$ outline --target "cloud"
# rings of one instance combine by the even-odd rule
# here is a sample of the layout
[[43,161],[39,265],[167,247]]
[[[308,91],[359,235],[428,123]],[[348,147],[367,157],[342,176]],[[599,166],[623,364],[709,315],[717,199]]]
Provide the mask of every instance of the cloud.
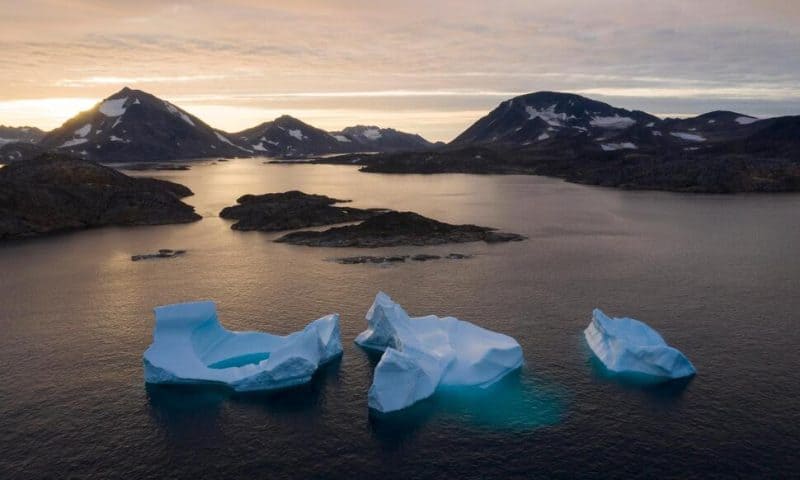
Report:
[[75,87],[81,87],[89,85],[119,85],[136,84],[159,83],[174,83],[197,82],[211,80],[216,80],[230,78],[228,75],[181,75],[179,76],[146,76],[138,77],[134,76],[130,77],[112,76],[92,76],[75,79],[59,79],[55,84],[56,86]]
[[[501,93],[513,94],[539,90],[563,90],[658,105],[671,112],[709,105],[704,100],[735,104],[744,100],[761,112],[783,112],[779,104],[798,105],[797,79],[800,75],[800,3],[775,0],[748,2],[678,0],[643,3],[638,0],[500,0],[493,2],[458,0],[343,0],[339,1],[199,0],[190,2],[73,0],[32,0],[25,2],[0,0],[0,48],[4,53],[4,68],[0,70],[0,99],[79,97],[101,98],[127,83],[166,97],[217,96],[229,106],[263,108],[308,108],[310,100],[331,109],[362,112],[371,98],[371,112],[384,108],[430,112],[422,100],[427,99],[443,112],[480,110],[495,106]],[[463,122],[454,120],[446,135],[455,135]],[[227,116],[215,122],[223,126],[234,122]]]

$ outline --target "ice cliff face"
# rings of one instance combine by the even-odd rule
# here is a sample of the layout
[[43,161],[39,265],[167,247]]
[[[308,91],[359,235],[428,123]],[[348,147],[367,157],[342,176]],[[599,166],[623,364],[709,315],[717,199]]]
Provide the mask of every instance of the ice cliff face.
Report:
[[202,383],[222,383],[238,391],[253,391],[279,389],[308,382],[319,366],[342,354],[338,314],[327,315],[311,323],[301,331],[284,336],[258,332],[231,332],[219,324],[214,302],[204,301],[156,307],[155,312],[156,321],[153,342],[143,355],[145,381],[149,383],[195,384]]
[[649,377],[656,380],[664,381],[691,376],[696,373],[694,366],[681,352],[667,344],[658,332],[642,322],[631,318],[610,318],[598,309],[594,309],[592,321],[584,332],[587,343],[597,357],[609,371],[618,374]]
[[521,347],[513,338],[481,328],[473,324],[451,317],[424,316],[412,318],[385,293],[379,292],[366,316],[369,327],[356,338],[356,343],[364,347],[384,351],[383,355],[375,370],[373,382],[368,395],[369,408],[382,412],[389,412],[402,409],[432,395],[438,386],[488,386],[522,365],[523,359]]

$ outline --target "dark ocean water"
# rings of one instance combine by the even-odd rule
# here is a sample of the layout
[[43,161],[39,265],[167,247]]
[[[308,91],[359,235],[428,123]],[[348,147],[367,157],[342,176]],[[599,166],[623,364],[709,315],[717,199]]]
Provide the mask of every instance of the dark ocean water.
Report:
[[[362,174],[349,167],[263,165],[257,160],[240,160],[158,175],[186,184],[197,193],[188,199],[205,218],[192,225],[101,229],[0,246],[0,478],[436,478],[784,478],[797,476],[800,468],[800,332],[800,195],[713,196],[621,191],[580,186],[535,176],[394,176]],[[151,340],[153,306],[197,299],[217,300],[221,322],[229,328],[288,333],[325,314],[341,313],[344,355],[305,387],[273,394],[240,395],[213,388],[145,387],[140,356]],[[370,416],[365,399],[376,360],[351,342],[365,326],[364,315],[378,289],[388,292],[412,314],[449,314],[513,336],[523,345],[526,367],[487,391],[447,390],[399,415]],[[499,245],[474,244],[435,247],[382,249],[368,253],[472,253],[472,260],[409,263],[388,268],[371,265],[340,265],[325,259],[365,253],[356,249],[318,249],[272,243],[273,234],[234,232],[216,213],[241,195],[289,189],[354,199],[353,205],[413,210],[445,221],[493,226],[531,236],[527,242]],[[692,360],[699,372],[691,382],[644,388],[605,379],[581,338],[593,307],[647,321]],[[131,262],[129,255],[183,247],[190,253],[175,259]]]

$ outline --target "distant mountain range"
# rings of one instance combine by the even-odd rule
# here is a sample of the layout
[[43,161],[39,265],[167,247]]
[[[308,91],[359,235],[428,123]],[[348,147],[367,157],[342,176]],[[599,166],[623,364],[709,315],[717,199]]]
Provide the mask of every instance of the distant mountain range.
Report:
[[625,188],[701,192],[800,191],[800,116],[759,119],[735,112],[717,111],[682,119],[662,119],[644,112],[623,109],[577,95],[553,92],[537,92],[507,100],[471,126],[445,147],[426,152],[404,152],[375,155],[353,155],[321,160],[326,163],[362,164],[362,171],[389,173],[504,173],[535,174],[559,177],[573,182]]
[[286,115],[232,135],[215,129],[176,106],[144,92],[125,88],[47,134],[30,128],[0,130],[10,141],[0,145],[0,161],[13,163],[51,150],[101,162],[140,162],[211,157],[265,156],[295,159],[312,158],[319,163],[356,163],[365,171],[399,173],[519,173],[555,176],[575,182],[619,187],[710,192],[800,190],[800,116],[760,119],[736,112],[716,111],[689,118],[660,118],[642,111],[630,111],[574,94],[541,91],[506,100],[447,144],[430,142],[417,135],[371,126],[355,126],[331,133]]
[[285,158],[301,158],[306,156],[366,151],[382,152],[433,148],[434,144],[417,135],[376,127],[353,126],[338,132],[326,132],[287,115],[243,131],[231,134],[213,128],[201,120],[169,102],[142,91],[130,89],[126,87],[97,104],[93,108],[67,120],[61,127],[47,133],[30,127],[0,127],[0,161],[7,163],[34,157],[46,151],[65,153],[84,159],[109,163],[161,161],[214,157],[238,157],[262,155]]
[[37,143],[45,134],[45,132],[35,127],[15,127],[0,125],[0,145],[15,142],[20,142]]
[[436,146],[418,135],[372,126],[360,126],[348,127],[338,132],[328,132],[305,123],[288,115],[284,115],[274,120],[232,135],[241,145],[255,153],[284,158],[295,158],[316,155],[356,152],[382,152],[420,150],[426,150]]

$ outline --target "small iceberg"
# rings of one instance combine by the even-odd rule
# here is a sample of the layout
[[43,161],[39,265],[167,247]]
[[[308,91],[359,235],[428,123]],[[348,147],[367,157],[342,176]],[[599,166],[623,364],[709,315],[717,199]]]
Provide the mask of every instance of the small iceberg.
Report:
[[697,372],[691,362],[678,350],[668,345],[659,333],[641,321],[629,318],[610,318],[599,309],[594,309],[592,321],[584,332],[587,343],[597,357],[611,373],[632,377],[639,377],[651,380],[665,381],[692,376]]
[[257,332],[233,332],[226,329],[219,323],[214,302],[201,301],[156,307],[153,341],[143,356],[145,382],[155,384],[199,384],[203,383],[224,384],[240,392],[280,389],[309,382],[319,366],[342,354],[338,314],[331,314],[314,321],[302,330],[286,336]]
[[405,408],[432,395],[438,386],[472,386],[487,387],[523,365],[522,350],[518,342],[511,337],[484,329],[473,324],[453,317],[438,317],[434,315],[412,318],[385,293],[379,292],[365,317],[369,327],[356,338],[356,343],[362,347],[385,352],[375,369],[373,382],[368,394],[369,407],[380,412],[391,412]]

